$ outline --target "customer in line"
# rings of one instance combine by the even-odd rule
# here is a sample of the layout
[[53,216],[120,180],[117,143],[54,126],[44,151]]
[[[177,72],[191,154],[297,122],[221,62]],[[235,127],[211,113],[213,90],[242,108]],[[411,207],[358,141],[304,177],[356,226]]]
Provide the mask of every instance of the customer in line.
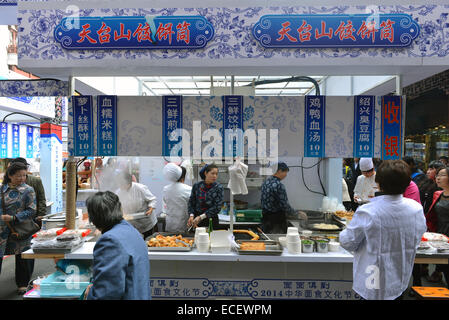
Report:
[[[426,215],[428,231],[444,234],[449,236],[449,167],[441,167],[437,173],[436,178],[437,186],[442,189],[434,193],[433,201],[430,207],[429,211]],[[448,287],[449,287],[449,270],[448,265],[441,265],[436,265],[434,273],[433,272],[428,281],[433,282],[442,282],[442,277],[441,272],[443,273]]]
[[340,232],[339,239],[342,247],[354,253],[353,274],[353,290],[363,298],[369,300],[387,300],[400,299],[408,286],[412,272],[416,251],[426,227],[422,206],[413,200],[405,198],[402,195],[410,183],[410,169],[403,160],[386,160],[379,166],[376,176],[376,180],[383,195],[373,198],[370,202],[358,208],[351,222],[344,231]]
[[31,235],[28,239],[20,240],[16,239],[11,235],[11,231],[7,224],[8,222],[12,228],[28,219],[33,219],[36,212],[36,197],[33,188],[25,183],[27,176],[27,166],[21,163],[15,163],[11,164],[6,170],[1,188],[0,207],[2,211],[0,222],[0,272],[4,255],[15,255],[15,280],[18,288],[17,293],[22,296],[25,293],[33,272],[34,260],[22,259],[21,253],[31,248]]
[[109,191],[97,193],[86,200],[89,219],[102,234],[95,245],[93,253],[93,274],[92,283],[85,292],[86,300],[150,300],[150,269],[147,245],[137,230],[123,219],[121,204],[117,195]]

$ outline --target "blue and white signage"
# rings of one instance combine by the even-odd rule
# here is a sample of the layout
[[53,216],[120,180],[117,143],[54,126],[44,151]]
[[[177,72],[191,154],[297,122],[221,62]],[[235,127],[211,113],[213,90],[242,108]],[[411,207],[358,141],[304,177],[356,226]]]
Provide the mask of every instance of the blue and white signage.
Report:
[[92,96],[72,96],[73,114],[73,131],[75,156],[92,156],[93,154],[94,137],[93,136],[93,113]]
[[12,138],[13,136],[12,143],[12,157],[15,158],[20,157],[20,126],[16,124],[12,124]]
[[253,28],[253,35],[263,47],[267,48],[330,47],[407,47],[418,37],[420,29],[418,24],[409,14],[339,14],[331,15],[309,14],[301,14],[297,15],[263,15]]
[[[243,96],[223,96],[223,117],[224,153],[225,157],[232,157],[243,156],[244,151],[243,148]],[[238,143],[234,144],[234,138],[236,138]]]
[[101,156],[117,156],[117,96],[97,96],[97,150],[96,155]]
[[402,158],[402,96],[382,96],[382,108],[381,143],[381,160],[394,160]]
[[325,157],[325,96],[305,96],[305,106],[304,147],[304,157]]
[[26,129],[26,158],[34,158],[34,128],[30,126],[27,126]]
[[[176,154],[171,154],[172,150],[176,145],[180,146],[179,142],[183,139],[181,134],[175,134],[178,129],[182,129],[182,96],[163,96],[163,113],[162,117],[163,121],[162,131],[162,147],[163,145],[162,154],[164,156],[182,156],[182,149],[181,147],[177,150],[172,151]],[[178,138],[173,138],[176,136]]]
[[55,29],[54,36],[64,49],[74,49],[76,50],[85,49],[196,49],[203,48],[214,37],[214,29],[210,22],[205,18],[201,16],[151,16],[125,16],[103,17],[78,17],[76,20],[72,18],[64,18]]
[[4,122],[0,122],[0,158],[7,158],[8,156],[8,123]]
[[368,157],[372,158],[374,155],[374,138],[375,116],[375,96],[354,96],[354,103],[354,157]]

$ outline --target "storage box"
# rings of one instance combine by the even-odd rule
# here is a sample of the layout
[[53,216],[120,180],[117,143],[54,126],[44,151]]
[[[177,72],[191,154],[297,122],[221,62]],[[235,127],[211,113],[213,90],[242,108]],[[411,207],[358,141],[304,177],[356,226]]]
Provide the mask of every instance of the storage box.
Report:
[[57,271],[50,275],[40,283],[40,297],[79,297],[84,291],[90,283],[88,282],[65,282],[67,275],[59,271]]
[[261,222],[262,218],[262,210],[260,209],[258,210],[237,210],[236,213],[236,221],[239,222]]
[[212,253],[229,253],[231,250],[231,244],[230,240],[231,234],[229,231],[221,230],[217,231],[213,231],[210,236],[210,248]]

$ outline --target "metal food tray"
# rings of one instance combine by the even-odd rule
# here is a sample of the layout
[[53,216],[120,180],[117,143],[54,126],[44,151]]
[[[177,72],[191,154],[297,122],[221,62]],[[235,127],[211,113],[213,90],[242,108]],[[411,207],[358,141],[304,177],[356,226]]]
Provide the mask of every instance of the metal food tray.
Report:
[[150,216],[148,216],[147,217],[146,212],[137,212],[139,213],[128,214],[124,215],[124,219],[127,221],[131,221],[136,220],[143,219]]
[[266,243],[265,244],[266,246],[266,250],[242,250],[238,249],[238,253],[244,255],[281,255],[283,251],[282,247],[278,241],[270,240],[238,240],[237,243],[240,244],[244,242]]
[[[159,251],[178,252],[187,252],[192,250],[193,246],[189,247],[148,247],[149,252],[150,251]],[[180,235],[184,238],[188,240],[192,240],[194,239],[191,234],[180,233],[172,232],[156,232],[150,236],[145,239],[145,243],[149,241],[149,239],[154,238],[158,235],[167,236],[175,236]]]
[[326,223],[328,224],[332,224],[338,226],[338,229],[323,229],[314,227],[314,224],[318,224],[319,223],[315,223],[311,224],[308,224],[307,227],[308,230],[317,231],[332,233],[333,232],[339,232],[343,230],[343,227],[341,225],[334,223]]
[[70,248],[37,248],[33,249],[33,253],[38,254],[66,254],[71,253],[76,250],[82,247],[84,243],[85,242],[80,243],[80,244]]

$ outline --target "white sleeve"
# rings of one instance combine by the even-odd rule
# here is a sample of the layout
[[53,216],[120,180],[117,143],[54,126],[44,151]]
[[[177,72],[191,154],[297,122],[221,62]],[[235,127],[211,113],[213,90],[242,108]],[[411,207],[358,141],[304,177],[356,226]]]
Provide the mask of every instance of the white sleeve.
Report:
[[339,238],[340,243],[343,248],[349,251],[356,252],[360,245],[365,240],[366,230],[370,227],[371,221],[369,214],[362,209],[358,209],[354,215],[352,220],[347,226],[345,230],[340,233]]
[[354,188],[354,196],[361,198],[362,190],[362,181],[363,177],[362,175],[357,178],[356,184]]
[[153,195],[147,186],[144,186],[141,190],[143,194],[144,198],[145,201],[148,202],[148,208],[153,207],[151,208],[156,208],[157,200],[156,196]]

